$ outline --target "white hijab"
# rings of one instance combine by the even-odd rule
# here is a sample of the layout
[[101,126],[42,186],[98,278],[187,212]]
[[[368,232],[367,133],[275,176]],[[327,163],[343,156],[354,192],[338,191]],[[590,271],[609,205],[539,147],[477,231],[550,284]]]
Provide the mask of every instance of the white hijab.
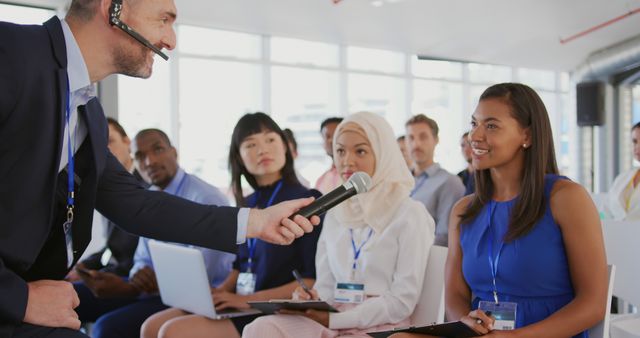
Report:
[[333,141],[334,159],[338,158],[336,151],[336,139],[343,133],[347,131],[359,133],[368,140],[375,157],[375,171],[372,177],[372,186],[368,192],[359,194],[340,204],[334,208],[335,216],[341,224],[350,228],[360,228],[368,225],[377,233],[381,232],[391,221],[402,202],[409,198],[410,192],[415,183],[414,179],[407,168],[391,127],[383,117],[369,112],[361,112],[347,116],[337,127]]

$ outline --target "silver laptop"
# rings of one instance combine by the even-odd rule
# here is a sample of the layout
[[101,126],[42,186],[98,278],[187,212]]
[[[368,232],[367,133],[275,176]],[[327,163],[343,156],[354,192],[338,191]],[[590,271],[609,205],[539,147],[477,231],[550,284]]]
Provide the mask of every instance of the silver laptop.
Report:
[[182,309],[186,311],[213,319],[223,319],[262,313],[254,309],[241,310],[235,309],[216,311],[202,254],[198,249],[170,244],[152,240],[148,242],[162,301],[166,305]]

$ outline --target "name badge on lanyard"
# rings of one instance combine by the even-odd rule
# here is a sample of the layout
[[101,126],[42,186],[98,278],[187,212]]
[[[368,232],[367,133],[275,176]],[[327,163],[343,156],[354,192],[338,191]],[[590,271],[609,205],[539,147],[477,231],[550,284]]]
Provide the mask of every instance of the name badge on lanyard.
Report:
[[491,315],[495,318],[494,329],[499,330],[513,330],[515,327],[517,308],[517,303],[511,302],[499,302],[496,280],[501,252],[505,242],[501,240],[495,259],[493,259],[493,238],[494,240],[492,221],[495,208],[495,203],[491,200],[489,203],[489,212],[488,216],[489,222],[489,246],[488,259],[492,277],[493,293],[494,301],[480,301],[478,308],[484,312],[491,311]]
[[[253,267],[255,252],[257,244],[257,239],[247,239],[247,243],[249,255],[246,267],[246,271],[240,273],[237,280],[236,287],[236,294],[241,295],[246,295],[253,294],[255,291],[257,275],[254,271]],[[282,179],[277,185],[267,203],[266,208],[270,207],[273,203],[275,197],[282,187],[283,184]],[[256,192],[254,200],[251,204],[255,207],[257,203],[259,192]]]
[[75,136],[77,135],[77,126],[79,121],[76,121],[76,131],[73,138],[71,137],[70,114],[70,85],[67,77],[67,94],[65,120],[66,118],[68,163],[67,172],[68,182],[67,208],[66,219],[62,226],[65,237],[65,241],[67,258],[67,268],[71,268],[74,261],[74,255],[72,229],[74,217],[74,201],[75,197],[74,192],[74,180],[75,176],[74,157]]
[[361,243],[359,247],[356,246],[353,234],[353,229],[350,229],[351,241],[354,257],[354,259],[350,275],[350,280],[347,282],[338,282],[334,291],[334,301],[338,303],[354,303],[358,304],[363,302],[365,299],[365,287],[364,283],[359,282],[358,273],[360,253],[367,242],[369,241],[373,234],[373,229],[370,229],[366,239]]

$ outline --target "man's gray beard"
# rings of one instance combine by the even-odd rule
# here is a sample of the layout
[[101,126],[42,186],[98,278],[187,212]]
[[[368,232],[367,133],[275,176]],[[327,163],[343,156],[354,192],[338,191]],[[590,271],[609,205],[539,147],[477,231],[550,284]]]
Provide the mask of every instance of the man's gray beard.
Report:
[[148,51],[146,47],[140,45],[140,49],[137,54],[133,51],[130,51],[120,45],[114,49],[114,64],[117,73],[132,77],[145,78],[145,79],[150,77],[151,73],[147,74],[143,73],[145,66],[146,59]]

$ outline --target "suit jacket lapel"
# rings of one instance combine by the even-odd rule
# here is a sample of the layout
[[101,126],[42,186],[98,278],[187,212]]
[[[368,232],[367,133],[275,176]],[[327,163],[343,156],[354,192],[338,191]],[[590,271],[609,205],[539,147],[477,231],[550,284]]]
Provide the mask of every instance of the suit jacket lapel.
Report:
[[96,179],[101,175],[105,165],[107,150],[108,131],[102,108],[97,98],[93,98],[84,106],[78,107],[78,111],[86,123],[87,129],[87,141],[90,141],[93,155],[94,165],[92,169],[92,174],[95,175]]
[[43,24],[50,37],[51,47],[57,63],[60,68],[57,72],[57,97],[59,98],[56,113],[58,114],[56,130],[57,130],[56,138],[57,142],[56,153],[56,160],[54,177],[57,177],[57,170],[59,166],[64,134],[65,116],[68,97],[68,84],[67,63],[66,46],[61,24],[58,18],[55,16]]
[[47,30],[50,36],[51,46],[54,55],[58,63],[61,68],[67,68],[67,63],[66,46],[63,32],[60,20],[55,16],[54,16],[43,24]]

